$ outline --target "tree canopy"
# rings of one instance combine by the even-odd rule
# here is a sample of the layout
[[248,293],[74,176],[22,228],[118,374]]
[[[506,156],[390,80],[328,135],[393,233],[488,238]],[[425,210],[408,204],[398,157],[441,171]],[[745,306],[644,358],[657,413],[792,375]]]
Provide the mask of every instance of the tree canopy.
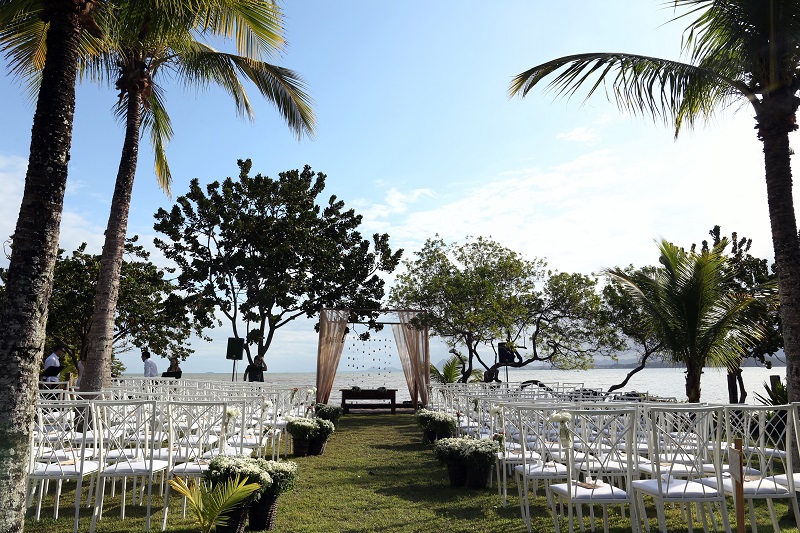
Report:
[[356,310],[380,309],[385,282],[381,275],[391,273],[399,263],[402,251],[391,252],[388,234],[374,234],[371,243],[358,232],[363,219],[334,195],[321,205],[318,200],[325,187],[326,174],[313,172],[310,167],[283,172],[275,179],[260,175],[250,176],[251,160],[238,161],[240,176],[209,184],[203,191],[197,179],[191,181],[189,193],[179,198],[170,211],[160,209],[156,214],[155,229],[166,237],[155,241],[156,246],[179,267],[178,285],[180,290],[209,304],[220,312],[231,325],[235,337],[245,338],[248,358],[253,358],[249,346],[255,346],[257,354],[263,356],[269,348],[278,329],[300,316],[313,317],[322,307],[344,307]]
[[[595,289],[597,282],[586,275],[548,272],[545,260],[526,260],[515,252],[489,239],[480,237],[464,244],[447,244],[439,238],[428,239],[414,260],[405,261],[406,272],[399,275],[390,295],[391,304],[400,307],[420,308],[426,311],[423,319],[434,335],[441,337],[453,348],[463,347],[467,350],[466,363],[462,369],[462,381],[468,378],[476,364],[484,368],[486,381],[494,378],[501,366],[523,367],[535,361],[546,361],[559,368],[585,368],[591,365],[594,356],[610,354],[610,348],[618,346],[613,330],[607,326],[602,313],[602,301]],[[493,355],[491,360],[479,352],[490,346],[495,350],[495,342],[530,342],[530,354],[511,361],[501,361]]]
[[765,335],[762,322],[748,310],[758,303],[752,295],[737,290],[730,285],[735,273],[724,253],[728,239],[723,239],[714,248],[696,252],[688,252],[664,240],[659,245],[661,267],[628,272],[618,269],[607,269],[605,273],[620,284],[630,298],[639,306],[645,332],[659,341],[661,350],[673,361],[686,366],[686,393],[689,402],[700,402],[700,379],[704,366],[724,366],[730,369],[738,368],[742,357]]

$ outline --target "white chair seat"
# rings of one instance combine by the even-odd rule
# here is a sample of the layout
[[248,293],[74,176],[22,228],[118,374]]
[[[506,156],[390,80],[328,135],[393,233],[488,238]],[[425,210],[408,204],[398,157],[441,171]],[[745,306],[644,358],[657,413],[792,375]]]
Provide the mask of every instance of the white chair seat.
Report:
[[689,498],[693,499],[704,498],[719,498],[716,488],[697,482],[678,479],[671,479],[668,481],[659,478],[657,479],[636,480],[632,481],[632,487],[636,490],[652,496],[658,496],[660,493],[665,498],[677,498],[682,499]]
[[[29,477],[38,478],[75,478],[81,475],[80,462],[72,464],[65,464],[53,463],[38,467],[32,472]],[[85,476],[93,473],[99,470],[99,463],[94,461],[84,461],[82,475]]]
[[538,478],[542,479],[547,478],[562,478],[566,476],[568,471],[567,466],[560,463],[551,463],[539,464],[534,463],[532,464],[518,465],[514,467],[514,472],[529,478]]
[[[751,476],[746,476],[743,485],[743,494],[746,496],[781,495],[790,495],[787,487],[778,483],[774,478],[762,478],[756,475],[754,480]],[[729,494],[733,494],[734,490],[733,479],[728,475],[723,478],[723,490]],[[716,489],[717,485],[717,478],[701,478],[700,482]]]
[[201,475],[204,471],[208,470],[209,465],[209,461],[205,460],[198,461],[194,461],[182,463],[175,466],[171,472],[172,476],[190,476],[197,477]]
[[162,460],[152,460],[152,471],[150,467],[150,461],[140,461],[115,463],[108,466],[102,470],[102,475],[109,477],[124,477],[144,475],[148,475],[151,471],[156,472],[167,468],[169,462]]
[[[589,501],[600,500],[624,500],[628,499],[628,494],[622,489],[607,483],[592,488],[584,484],[572,483],[572,500],[579,500]],[[568,495],[568,483],[560,483],[558,484],[552,484],[548,487],[551,492],[566,498]]]
[[[771,478],[777,483],[784,486],[788,486],[788,479],[786,473],[781,475],[776,475]],[[795,487],[796,490],[800,490],[800,473],[795,473],[792,475]]]

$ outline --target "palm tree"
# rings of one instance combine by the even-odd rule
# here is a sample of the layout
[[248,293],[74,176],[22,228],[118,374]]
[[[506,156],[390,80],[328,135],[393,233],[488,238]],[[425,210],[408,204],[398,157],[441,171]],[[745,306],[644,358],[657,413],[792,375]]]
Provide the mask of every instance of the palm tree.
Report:
[[686,30],[682,46],[690,59],[687,63],[625,53],[587,53],[562,57],[536,66],[516,76],[510,85],[509,94],[524,96],[543,79],[555,74],[549,85],[560,95],[571,95],[586,83],[589,96],[607,81],[611,84],[619,108],[673,121],[677,135],[684,124],[691,126],[700,118],[709,118],[715,110],[735,103],[750,104],[755,112],[757,134],[763,145],[769,212],[779,285],[782,324],[787,364],[787,377],[791,401],[800,401],[800,250],[792,194],[791,151],[788,134],[797,129],[796,112],[800,103],[800,3],[796,0],[674,0],[674,6],[688,9],[687,13],[677,18],[695,17]]
[[[93,17],[98,3],[75,0],[7,0],[0,3],[0,48],[9,60],[11,74],[30,81],[32,68],[39,69],[41,76],[32,129],[29,160],[22,202],[13,238],[13,245],[0,313],[0,396],[5,400],[0,403],[0,531],[21,532],[24,524],[26,473],[26,462],[19,458],[28,457],[39,368],[43,357],[48,303],[58,249],[59,231],[72,135],[79,45],[91,41],[86,32],[98,37],[100,33]],[[26,33],[32,40],[19,37]]]
[[[280,13],[275,5],[256,0],[222,1],[206,12],[189,11],[161,18],[155,9],[142,16],[121,16],[122,23],[116,25],[107,39],[107,52],[87,62],[86,70],[91,77],[101,80],[115,77],[120,97],[116,112],[126,121],[125,139],[106,231],[91,327],[91,335],[85,375],[81,383],[89,390],[97,390],[110,383],[110,366],[113,329],[118,297],[120,273],[133,185],[138,157],[140,131],[143,127],[149,131],[155,154],[156,175],[162,188],[169,194],[171,177],[164,150],[166,143],[172,135],[171,123],[165,108],[164,90],[156,82],[159,72],[168,72],[186,85],[205,86],[212,83],[219,85],[232,96],[240,114],[253,118],[253,112],[240,77],[248,78],[263,96],[274,104],[291,129],[299,138],[306,134],[313,134],[314,120],[309,98],[304,91],[302,79],[291,70],[261,61],[257,58],[273,51],[282,44]],[[237,41],[241,55],[221,52],[196,39],[196,34],[226,34],[233,25],[241,31]],[[141,10],[137,4],[134,13]]]
[[[444,363],[441,371],[433,364],[430,365],[430,377],[432,382],[443,384],[454,383],[463,380],[464,361],[457,355],[454,355]],[[483,371],[479,370],[472,370],[469,376],[469,382],[479,382],[483,380]]]
[[750,295],[733,291],[730,283],[734,274],[725,255],[728,240],[724,239],[712,249],[699,252],[687,252],[666,241],[659,244],[661,268],[643,269],[631,273],[618,269],[609,269],[604,272],[620,283],[623,288],[640,307],[648,324],[672,361],[686,366],[686,393],[689,402],[700,402],[700,383],[703,367],[710,365],[736,369],[749,348],[755,345],[765,333],[762,324],[747,311],[759,301]]

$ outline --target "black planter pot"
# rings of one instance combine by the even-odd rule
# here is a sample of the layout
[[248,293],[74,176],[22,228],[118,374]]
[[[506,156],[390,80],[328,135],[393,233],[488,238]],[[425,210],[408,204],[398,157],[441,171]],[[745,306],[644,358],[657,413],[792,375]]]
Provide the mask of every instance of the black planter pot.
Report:
[[257,501],[252,503],[249,510],[249,529],[254,530],[273,530],[278,506],[278,495],[265,494]]
[[220,525],[216,526],[216,533],[244,533],[247,522],[250,504],[250,502],[244,504],[240,504],[233,508],[227,515],[227,522],[225,526]]
[[468,488],[483,490],[487,488],[493,470],[492,466],[477,468],[473,466],[468,468],[466,484]]
[[310,440],[306,439],[298,439],[294,438],[293,441],[293,448],[294,456],[299,457],[303,457],[309,455]]
[[308,455],[313,455],[317,456],[319,455],[323,455],[327,441],[327,439],[311,439],[309,442]]
[[458,463],[451,463],[447,465],[450,486],[457,486],[462,487],[466,485],[468,476],[468,470],[466,465]]

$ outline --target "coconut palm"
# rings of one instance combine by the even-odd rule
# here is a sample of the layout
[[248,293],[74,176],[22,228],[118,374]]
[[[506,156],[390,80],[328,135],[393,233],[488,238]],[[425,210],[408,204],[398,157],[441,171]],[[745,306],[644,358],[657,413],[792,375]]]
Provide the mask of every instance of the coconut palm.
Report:
[[[86,375],[81,382],[90,390],[97,390],[110,383],[110,366],[114,319],[118,300],[120,267],[122,263],[132,188],[136,170],[141,128],[148,129],[155,156],[156,175],[162,188],[169,194],[171,177],[165,154],[165,145],[172,135],[171,123],[165,107],[165,93],[158,81],[170,74],[181,83],[203,87],[215,83],[231,95],[240,114],[253,119],[253,112],[241,78],[249,79],[261,94],[274,104],[292,131],[299,137],[313,133],[314,119],[309,98],[304,91],[302,79],[291,70],[261,61],[259,57],[275,51],[282,43],[282,30],[279,10],[274,5],[258,0],[219,1],[206,12],[191,10],[165,18],[158,17],[156,9],[142,16],[134,16],[142,9],[136,5],[133,16],[123,15],[107,37],[107,51],[86,61],[86,74],[97,80],[114,79],[120,98],[115,112],[125,121],[125,139],[106,231],[91,327],[90,347],[86,364]],[[232,26],[243,30],[237,41],[240,55],[218,51],[198,40],[197,36],[227,33]]]
[[693,17],[686,30],[682,45],[690,61],[682,62],[625,53],[589,53],[566,56],[536,66],[516,76],[510,86],[510,94],[524,96],[541,81],[553,75],[548,86],[561,95],[573,95],[581,86],[587,86],[589,96],[609,82],[620,109],[672,121],[677,135],[684,124],[691,126],[699,119],[708,119],[715,111],[738,103],[743,106],[749,103],[755,113],[757,136],[763,142],[768,202],[779,287],[790,399],[800,402],[800,248],[792,196],[791,151],[788,134],[797,129],[796,112],[800,103],[800,4],[799,0],[673,0],[674,6],[688,9],[680,18]]
[[[463,380],[463,374],[464,362],[456,355],[454,355],[444,363],[441,371],[433,364],[430,365],[430,375],[431,381],[442,384],[454,383]],[[479,382],[483,380],[483,371],[479,370],[473,370],[469,376],[469,381],[474,382]]]
[[78,57],[81,44],[88,45],[101,34],[93,16],[102,16],[102,2],[88,2],[73,0],[5,0],[0,3],[0,49],[9,61],[10,72],[19,79],[30,83],[32,69],[40,72],[39,82],[29,86],[36,102],[23,198],[13,238],[12,250],[0,312],[0,365],[3,369],[0,384],[0,448],[0,531],[21,532],[24,523],[26,464],[18,458],[27,457],[39,369],[43,357],[48,300],[51,290],[55,260],[58,254],[59,231],[72,135]]
[[686,367],[686,394],[689,402],[699,402],[701,394],[700,381],[703,368],[710,365],[737,368],[742,358],[764,335],[764,327],[747,311],[759,301],[749,294],[733,291],[730,282],[734,275],[724,252],[728,240],[724,239],[712,249],[699,252],[687,252],[666,241],[659,244],[661,266],[656,269],[645,269],[629,273],[618,268],[605,270],[606,274],[617,281],[642,310],[646,320],[662,344],[663,350],[673,361]]

